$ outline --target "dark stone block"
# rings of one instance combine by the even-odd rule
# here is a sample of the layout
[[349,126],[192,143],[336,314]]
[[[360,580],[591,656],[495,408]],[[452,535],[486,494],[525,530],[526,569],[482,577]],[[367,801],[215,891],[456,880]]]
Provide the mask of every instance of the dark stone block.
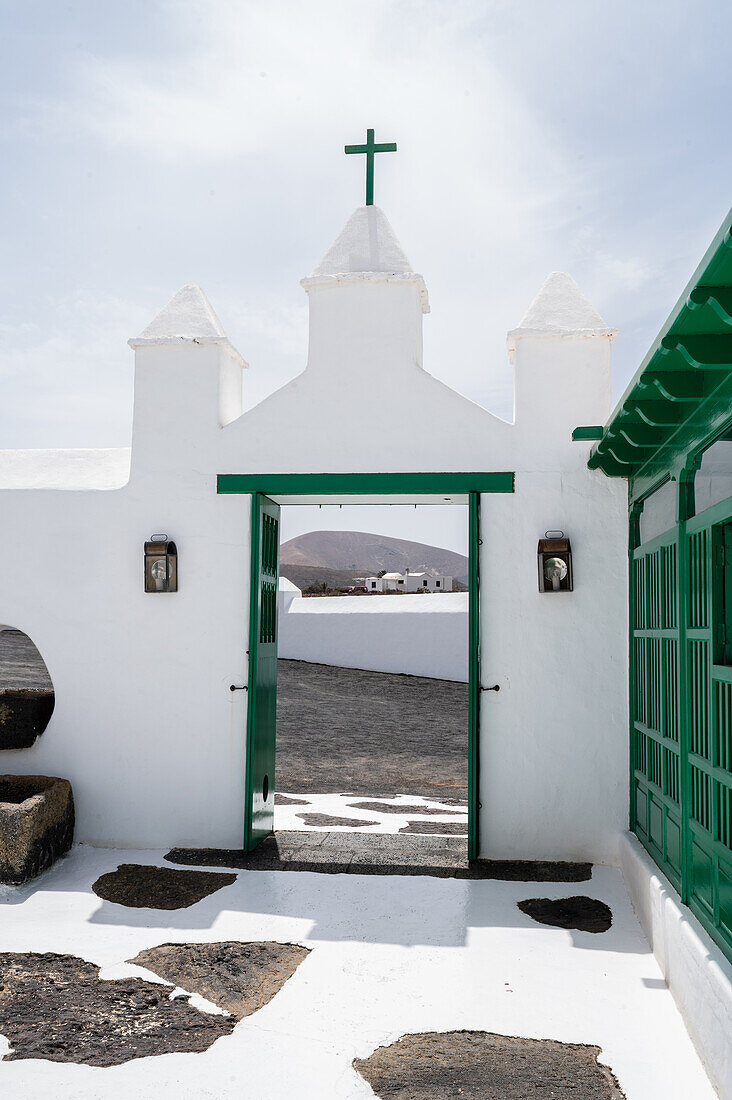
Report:
[[5,688],[0,691],[0,749],[18,749],[32,746],[37,738],[46,728],[53,712],[55,703],[55,696],[53,690],[30,688]]
[[104,874],[93,883],[92,890],[102,899],[128,907],[170,910],[189,907],[227,885],[233,884],[236,880],[236,874],[195,871],[182,871],[149,865],[122,864],[114,871]]
[[384,813],[407,815],[451,815],[458,814],[462,815],[467,812],[467,803],[464,811],[448,809],[426,807],[421,805],[403,805],[374,801],[361,801],[348,804],[350,808],[354,808]]
[[297,945],[272,942],[248,942],[227,941],[210,943],[166,943],[141,952],[130,962],[146,968],[175,986],[200,995],[239,1019],[249,1015],[266,1005],[279,991],[309,953],[309,949]]
[[460,822],[409,821],[407,825],[398,830],[400,834],[443,835],[453,835],[468,836],[468,826],[467,821]]
[[624,1095],[611,1071],[597,1062],[600,1047],[512,1037],[477,1031],[407,1034],[391,1045],[378,1048],[368,1059],[354,1060],[353,1066],[371,1086],[377,1097],[392,1100],[445,1100],[458,1096],[463,1100],[558,1100],[624,1100]]
[[74,829],[74,805],[71,784],[66,780],[54,777],[0,775],[0,882],[14,884],[24,883],[48,868],[72,846]]
[[309,813],[299,813],[295,815],[303,821],[305,825],[312,826],[348,826],[352,828],[365,827],[376,823],[370,820],[350,818],[335,816],[323,813],[313,812]]
[[543,898],[531,898],[517,903],[519,909],[535,921],[549,926],[598,933],[606,932],[612,926],[612,911],[603,901],[585,896],[574,896],[566,898],[553,899]]
[[175,1052],[204,1052],[218,1037],[231,1033],[237,1017],[206,1014],[192,1007],[184,997],[169,998],[170,988],[135,978],[116,980],[99,980],[99,967],[74,956],[51,953],[0,953],[0,1032],[7,1037],[13,1049],[4,1057],[8,1060],[31,1058],[99,1066],[114,1066],[136,1058]]

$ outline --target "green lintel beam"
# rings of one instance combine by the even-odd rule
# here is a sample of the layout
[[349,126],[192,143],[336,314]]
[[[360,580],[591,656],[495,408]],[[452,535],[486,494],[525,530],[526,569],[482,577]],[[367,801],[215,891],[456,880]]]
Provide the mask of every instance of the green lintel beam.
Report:
[[219,474],[217,478],[217,493],[222,494],[249,493],[261,492],[270,495],[411,495],[460,494],[471,492],[496,493],[514,493],[514,472],[445,472],[415,473],[364,473],[262,474]]

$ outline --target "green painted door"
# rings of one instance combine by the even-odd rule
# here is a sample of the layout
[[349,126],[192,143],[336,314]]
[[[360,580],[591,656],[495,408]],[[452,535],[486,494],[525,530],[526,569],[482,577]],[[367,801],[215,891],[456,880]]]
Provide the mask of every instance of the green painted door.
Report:
[[726,499],[631,551],[631,827],[715,941],[731,958],[732,948],[732,645],[732,499]]
[[274,800],[277,682],[277,610],[280,506],[261,493],[252,494],[252,541],[248,696],[247,763],[244,848],[250,851],[274,830]]

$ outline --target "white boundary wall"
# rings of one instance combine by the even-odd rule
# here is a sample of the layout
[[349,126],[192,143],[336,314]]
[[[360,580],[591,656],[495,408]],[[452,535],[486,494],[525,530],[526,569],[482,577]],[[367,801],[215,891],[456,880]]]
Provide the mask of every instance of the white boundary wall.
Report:
[[732,967],[687,907],[682,905],[677,893],[634,835],[624,834],[620,839],[620,864],[631,901],[654,954],[711,1081],[722,1098],[732,1097]]
[[294,597],[281,607],[279,619],[278,657],[331,665],[468,682],[468,593],[447,593],[441,595]]
[[[618,837],[627,826],[628,776],[627,489],[586,466],[591,443],[571,442],[574,427],[604,423],[610,411],[610,331],[568,276],[551,276],[510,341],[516,380],[515,423],[501,421],[434,378],[422,368],[422,318],[427,305],[423,281],[398,254],[383,214],[371,206],[360,211],[330,263],[306,283],[310,306],[309,356],[303,374],[241,414],[241,363],[200,289],[186,286],[133,343],[136,354],[132,453],[86,452],[0,452],[0,503],[6,537],[0,541],[0,620],[28,633],[45,660],[56,690],[56,707],[48,728],[32,748],[3,753],[0,765],[7,772],[66,776],[75,790],[78,841],[132,847],[239,847],[243,836],[246,754],[246,692],[228,689],[247,682],[250,536],[250,497],[216,495],[216,474],[515,471],[515,494],[484,494],[481,503],[481,665],[484,685],[500,684],[501,691],[482,694],[480,722],[480,856],[617,861]],[[575,592],[538,594],[536,543],[548,528],[565,530],[573,542]],[[153,596],[143,591],[143,545],[153,532],[167,532],[179,549],[179,592]],[[409,393],[409,405],[383,401],[385,387]]]

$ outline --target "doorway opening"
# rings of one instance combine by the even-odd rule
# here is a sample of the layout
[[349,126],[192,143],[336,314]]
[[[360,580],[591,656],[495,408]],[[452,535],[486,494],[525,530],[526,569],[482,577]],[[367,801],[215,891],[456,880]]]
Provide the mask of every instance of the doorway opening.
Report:
[[468,827],[468,504],[442,505],[320,505],[282,508],[278,629],[275,832],[304,832],[319,841],[325,831],[359,851],[396,851],[451,839],[451,848],[466,862]]
[[274,831],[277,688],[277,598],[279,582],[279,544],[282,507],[318,503],[335,505],[355,503],[381,505],[465,505],[468,512],[468,676],[467,781],[468,824],[467,859],[478,858],[479,807],[478,794],[478,732],[480,692],[479,631],[479,589],[480,503],[482,494],[514,491],[513,473],[495,473],[218,475],[219,493],[248,493],[252,503],[252,536],[247,735],[247,778],[246,782],[244,847],[249,852]]

